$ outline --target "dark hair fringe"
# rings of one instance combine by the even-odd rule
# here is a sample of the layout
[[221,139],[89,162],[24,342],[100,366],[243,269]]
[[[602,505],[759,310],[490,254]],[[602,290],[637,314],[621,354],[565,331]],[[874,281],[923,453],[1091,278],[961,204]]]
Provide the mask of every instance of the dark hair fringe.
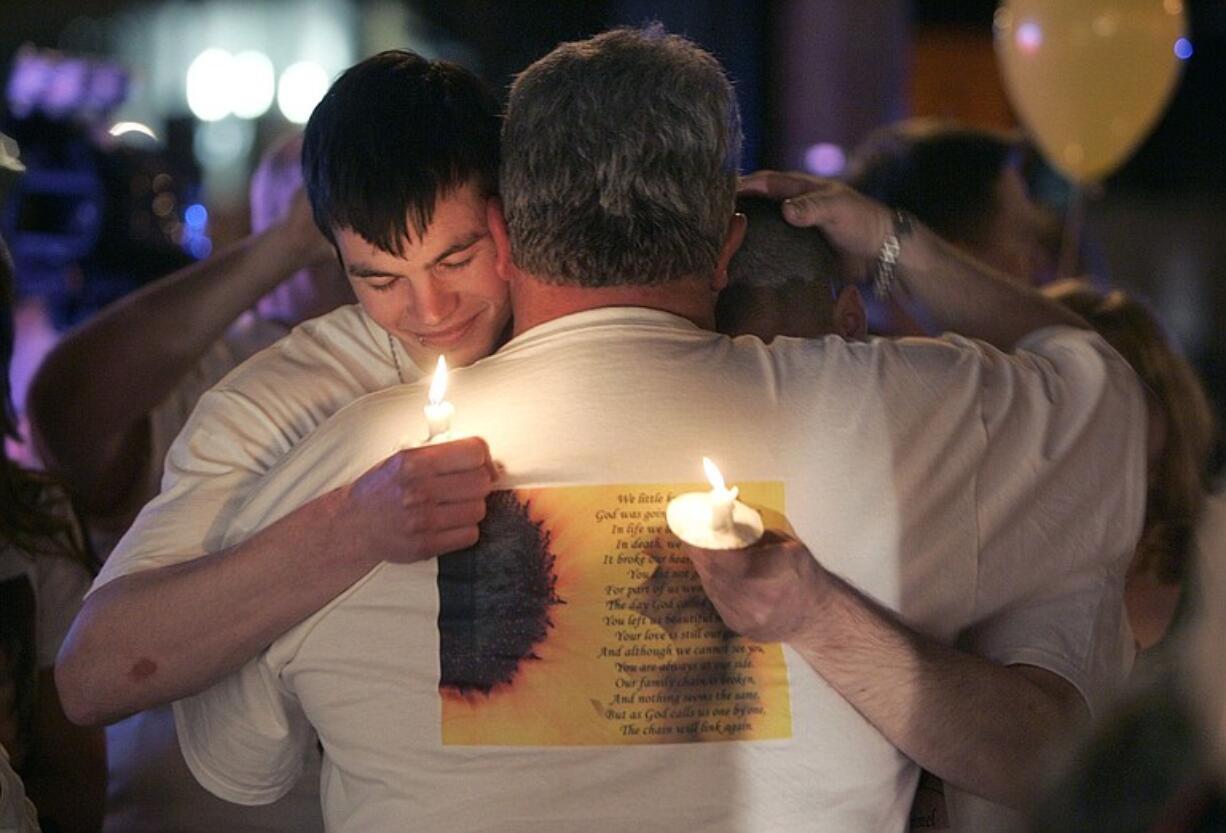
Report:
[[311,116],[304,133],[303,158],[304,180],[316,223],[325,237],[335,244],[334,229],[349,228],[381,250],[400,256],[412,234],[420,237],[432,221],[436,200],[472,182],[486,195],[497,194],[500,122],[498,101],[482,81],[466,69],[452,63],[428,60],[409,51],[393,50],[377,54],[353,66],[337,79]]

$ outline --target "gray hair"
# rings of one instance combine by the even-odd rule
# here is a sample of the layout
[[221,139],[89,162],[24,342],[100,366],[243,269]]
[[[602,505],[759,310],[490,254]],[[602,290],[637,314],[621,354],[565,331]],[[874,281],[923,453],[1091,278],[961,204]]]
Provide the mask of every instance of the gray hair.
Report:
[[545,282],[593,287],[660,284],[686,276],[713,273],[732,213],[741,146],[739,113],[730,82],[715,58],[684,38],[667,34],[657,25],[645,30],[615,29],[585,41],[562,44],[522,72],[512,85],[504,127],[501,190],[515,264]]

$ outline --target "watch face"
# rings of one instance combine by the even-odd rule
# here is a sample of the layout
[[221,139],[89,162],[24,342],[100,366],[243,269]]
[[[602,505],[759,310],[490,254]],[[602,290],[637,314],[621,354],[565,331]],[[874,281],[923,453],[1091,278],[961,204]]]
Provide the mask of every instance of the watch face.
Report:
[[901,238],[911,233],[912,227],[909,215],[900,210],[895,210],[893,228],[883,241],[877,257],[872,282],[873,293],[878,300],[883,301],[890,297],[895,279],[895,270],[901,250]]

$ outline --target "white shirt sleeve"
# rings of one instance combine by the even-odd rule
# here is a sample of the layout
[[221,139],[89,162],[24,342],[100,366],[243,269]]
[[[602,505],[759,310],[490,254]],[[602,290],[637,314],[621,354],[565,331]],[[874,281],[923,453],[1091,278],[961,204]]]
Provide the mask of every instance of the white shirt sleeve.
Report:
[[[182,562],[219,549],[230,522],[253,485],[300,440],[341,407],[368,392],[396,383],[396,371],[386,347],[386,335],[355,306],[343,307],[299,327],[275,345],[244,362],[197,400],[189,395],[194,408],[166,454],[160,494],[142,510],[105,563],[92,590],[122,575]],[[228,352],[217,352],[218,365],[206,374],[209,379],[222,373],[226,362],[237,362],[276,335],[275,327],[240,349],[228,334]],[[155,440],[177,430],[176,417],[168,411],[166,425],[154,426]]]
[[963,647],[1004,664],[1027,663],[1053,671],[1077,687],[1093,711],[1123,679],[1131,649],[1123,616],[1123,579],[1143,523],[1146,483],[1145,460],[1146,414],[1141,389],[1129,365],[1095,333],[1067,328],[1050,328],[1028,335],[1012,354],[988,354],[982,409],[987,448],[975,482],[979,552],[973,629],[963,635]]
[[1102,712],[1125,678],[1134,655],[1130,632],[1126,624],[1123,602],[1123,576],[1104,569],[1100,571],[1081,571],[1053,583],[1049,590],[1004,609],[990,619],[980,623],[962,634],[958,647],[1003,665],[1024,664],[1042,668],[1063,678],[1076,688],[1094,718]]
[[180,746],[186,763],[199,783],[218,797],[241,805],[270,804],[289,792],[302,773],[307,755],[317,738],[295,697],[283,684],[263,656],[246,664],[243,668],[203,692],[174,703],[173,707]]
[[241,505],[248,490],[273,463],[288,451],[291,441],[280,432],[256,402],[238,392],[222,388],[206,392],[167,454],[162,493],[144,507],[105,563],[90,592],[123,575],[185,561],[218,549],[230,519]]

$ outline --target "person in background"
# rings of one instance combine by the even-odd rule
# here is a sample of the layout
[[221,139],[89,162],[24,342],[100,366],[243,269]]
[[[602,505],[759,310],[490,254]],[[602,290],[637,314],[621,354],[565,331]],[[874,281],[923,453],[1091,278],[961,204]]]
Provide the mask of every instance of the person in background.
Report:
[[[894,208],[907,211],[955,246],[1012,279],[1035,286],[1051,267],[1043,241],[1052,221],[1030,198],[1020,170],[1021,149],[1015,136],[963,125],[950,120],[910,119],[877,129],[854,150],[848,162],[846,181],[857,190]],[[889,335],[932,334],[932,323],[917,319],[898,305],[870,300],[870,327],[874,332]]]
[[[55,656],[92,578],[82,534],[63,491],[49,476],[21,468],[4,454],[0,456],[0,746],[21,778],[46,830],[61,833],[94,833],[100,829],[106,786],[106,762],[103,731],[71,725],[63,711],[52,670]],[[0,243],[0,430],[7,438],[17,434],[9,387],[9,365],[13,348],[12,305],[14,286],[12,262],[2,239]]]
[[1208,459],[1215,432],[1214,417],[1196,373],[1174,347],[1154,315],[1144,304],[1120,289],[1103,294],[1084,281],[1069,279],[1048,285],[1042,292],[1080,314],[1129,362],[1144,384],[1148,408],[1148,461],[1147,502],[1144,530],[1129,568],[1125,599],[1133,635],[1141,652],[1150,649],[1163,638],[1181,606],[1184,583],[1188,576],[1195,531],[1209,491]]
[[[250,191],[253,234],[211,258],[164,277],[113,304],[65,336],[49,353],[31,383],[26,402],[33,440],[47,468],[65,484],[84,521],[95,553],[103,561],[144,504],[157,495],[165,453],[204,393],[240,363],[287,334],[294,325],[353,299],[327,244],[314,227],[306,200],[301,195],[301,135],[292,135],[270,147],[253,175]],[[199,789],[181,761],[168,710],[150,710],[107,727],[108,788],[105,831],[171,831],[200,829],[319,829],[315,785],[307,779],[299,792],[265,815],[242,814]]]
[[213,257],[154,282],[110,306],[67,335],[49,352],[31,383],[26,402],[32,440],[47,469],[63,479],[84,521],[99,560],[105,560],[140,508],[157,494],[166,450],[203,393],[246,358],[284,336],[292,326],[353,300],[327,243],[313,227],[308,204],[301,196],[300,135],[279,142],[265,155],[251,182],[252,235]]

